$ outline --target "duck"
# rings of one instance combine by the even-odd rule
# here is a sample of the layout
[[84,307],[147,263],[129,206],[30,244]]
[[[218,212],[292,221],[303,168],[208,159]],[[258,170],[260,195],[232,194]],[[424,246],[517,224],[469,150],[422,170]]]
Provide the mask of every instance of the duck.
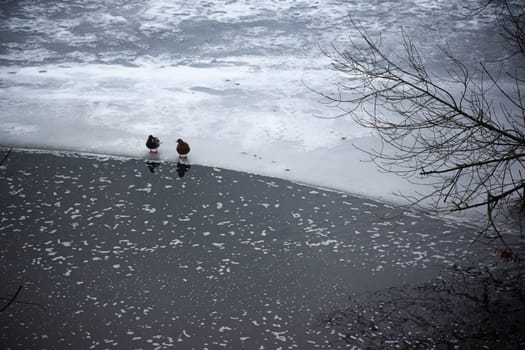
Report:
[[187,158],[187,155],[190,151],[190,147],[188,143],[179,138],[179,139],[176,140],[177,144],[176,151],[178,152],[179,156],[179,158]]
[[160,145],[160,141],[158,138],[151,135],[149,135],[147,140],[146,142],[146,146],[149,150],[150,153],[157,153]]

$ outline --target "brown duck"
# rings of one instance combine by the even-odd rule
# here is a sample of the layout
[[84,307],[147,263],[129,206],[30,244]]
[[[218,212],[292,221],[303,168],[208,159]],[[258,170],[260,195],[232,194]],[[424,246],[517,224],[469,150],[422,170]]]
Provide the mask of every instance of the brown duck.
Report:
[[180,158],[187,158],[187,154],[190,152],[190,148],[189,144],[185,142],[181,139],[179,138],[177,141],[177,145],[176,149],[178,153]]

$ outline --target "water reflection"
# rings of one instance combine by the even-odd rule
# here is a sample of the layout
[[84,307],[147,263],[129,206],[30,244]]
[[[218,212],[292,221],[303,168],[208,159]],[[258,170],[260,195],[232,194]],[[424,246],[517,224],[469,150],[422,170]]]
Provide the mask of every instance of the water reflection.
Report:
[[177,161],[176,170],[177,172],[179,177],[182,177],[190,170],[191,166],[192,165],[188,164],[179,161],[178,163]]
[[450,267],[450,276],[438,278],[421,285],[393,287],[352,297],[347,308],[323,315],[320,320],[320,325],[333,334],[339,334],[339,341],[332,345],[358,346],[365,344],[371,348],[383,349],[406,348],[473,348],[522,348],[525,338],[521,328],[525,319],[525,298],[523,294],[525,287],[525,272],[523,264],[510,263],[505,266]]
[[148,161],[147,160],[146,165],[151,173],[155,173],[156,168],[158,168],[159,167],[161,163],[156,161]]

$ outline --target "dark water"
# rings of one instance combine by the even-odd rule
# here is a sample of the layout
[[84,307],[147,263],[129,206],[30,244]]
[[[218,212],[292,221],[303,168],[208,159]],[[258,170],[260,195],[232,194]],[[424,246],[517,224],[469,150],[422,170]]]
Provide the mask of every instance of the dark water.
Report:
[[17,151],[12,153],[0,169],[0,279],[0,307],[9,301],[21,284],[22,288],[16,299],[0,316],[0,347],[16,349],[69,348],[88,348],[267,349],[300,349],[344,347],[337,332],[321,326],[321,315],[348,306],[348,295],[427,281],[443,274],[444,267],[489,258],[483,246],[468,245],[473,229],[353,196],[313,188],[277,179],[194,165],[187,167],[185,173],[174,163],[152,164],[140,159],[114,159],[67,154],[35,153]]

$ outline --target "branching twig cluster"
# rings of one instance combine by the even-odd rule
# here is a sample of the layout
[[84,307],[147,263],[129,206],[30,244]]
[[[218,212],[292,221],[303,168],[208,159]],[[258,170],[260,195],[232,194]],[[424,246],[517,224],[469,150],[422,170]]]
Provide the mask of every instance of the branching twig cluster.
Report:
[[[387,55],[381,48],[381,39],[374,40],[358,22],[351,20],[357,35],[350,39],[349,45],[342,50],[334,45],[325,54],[331,58],[332,66],[339,76],[336,93],[320,93],[326,103],[339,109],[338,116],[352,116],[359,124],[376,131],[383,143],[379,149],[365,150],[381,169],[414,179],[421,175],[429,185],[429,191],[409,199],[415,204],[427,204],[434,210],[459,211],[485,207],[487,216],[487,229],[491,229],[503,240],[497,225],[497,218],[511,204],[520,203],[525,206],[525,105],[523,86],[525,75],[525,3],[521,1],[500,1],[498,17],[501,21],[502,37],[514,50],[511,57],[507,57],[496,66],[488,63],[481,63],[474,69],[455,57],[449,50],[440,48],[444,58],[445,75],[439,77],[429,72],[413,41],[406,34],[402,34],[403,55],[397,56]],[[487,10],[490,2],[478,11]]]

